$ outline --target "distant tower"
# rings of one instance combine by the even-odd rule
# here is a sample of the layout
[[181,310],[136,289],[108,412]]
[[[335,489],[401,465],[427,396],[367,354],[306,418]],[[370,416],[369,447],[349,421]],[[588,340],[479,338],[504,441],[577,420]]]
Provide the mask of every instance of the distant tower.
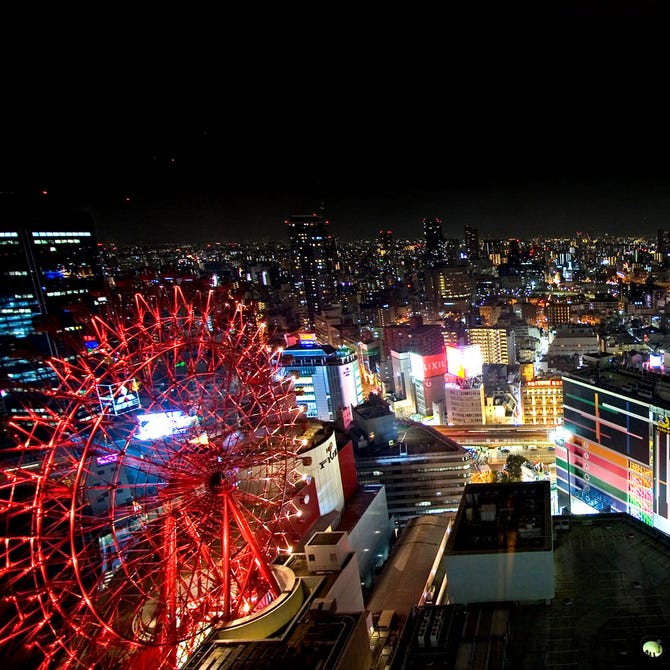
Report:
[[518,239],[513,238],[508,240],[508,265],[512,268],[516,269],[520,269],[521,265],[521,256],[520,243]]
[[657,248],[657,254],[661,262],[666,263],[668,262],[668,258],[670,255],[670,230],[666,229],[658,229]]
[[377,245],[379,249],[383,254],[387,254],[391,251],[392,245],[393,235],[392,230],[388,229],[379,229],[378,241]]
[[464,232],[465,245],[466,247],[468,258],[470,260],[479,258],[480,254],[479,243],[479,236],[478,229],[469,225],[465,225]]
[[289,237],[293,260],[293,282],[298,304],[298,311],[305,327],[314,328],[316,314],[329,307],[336,297],[336,274],[338,267],[336,240],[327,230],[328,222],[322,214],[313,213],[309,215],[293,215],[286,221],[289,231]]
[[423,225],[425,244],[425,252],[426,260],[429,265],[443,261],[445,258],[444,241],[444,237],[442,229],[442,221],[438,218],[423,218]]

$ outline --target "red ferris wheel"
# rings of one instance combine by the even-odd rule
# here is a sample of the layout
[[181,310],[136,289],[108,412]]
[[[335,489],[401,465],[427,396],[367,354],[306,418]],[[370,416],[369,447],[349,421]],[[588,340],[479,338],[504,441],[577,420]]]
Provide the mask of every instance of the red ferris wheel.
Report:
[[88,353],[69,359],[53,359],[48,362],[58,381],[47,391],[15,393],[22,400],[8,427],[14,442],[5,450],[0,485],[2,560],[0,576],[0,653],[32,656],[40,668],[179,668],[210,632],[262,610],[283,592],[282,576],[272,562],[294,542],[291,501],[303,484],[297,444],[290,431],[297,413],[290,389],[278,379],[275,359],[261,325],[246,317],[243,305],[218,300],[214,292],[186,299],[179,289],[167,298],[136,297],[132,313],[108,320],[93,317],[87,329]]

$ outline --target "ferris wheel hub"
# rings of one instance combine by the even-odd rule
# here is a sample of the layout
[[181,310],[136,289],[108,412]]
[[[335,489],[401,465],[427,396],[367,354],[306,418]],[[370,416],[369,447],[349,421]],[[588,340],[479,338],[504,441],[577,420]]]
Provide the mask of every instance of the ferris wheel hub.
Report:
[[214,471],[209,478],[209,488],[217,494],[229,493],[237,487],[237,477],[234,476],[234,473],[222,471]]

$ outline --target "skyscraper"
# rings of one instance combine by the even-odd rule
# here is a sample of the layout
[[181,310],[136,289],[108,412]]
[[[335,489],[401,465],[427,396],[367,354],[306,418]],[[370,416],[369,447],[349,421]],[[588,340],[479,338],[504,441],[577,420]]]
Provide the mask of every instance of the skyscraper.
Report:
[[35,366],[26,360],[26,356],[32,351],[36,359],[44,355],[66,355],[61,346],[67,332],[75,328],[73,315],[82,308],[90,309],[103,290],[103,277],[92,217],[86,212],[68,209],[49,202],[28,203],[11,194],[0,199],[0,260],[0,341],[2,348],[0,359],[0,372],[13,378],[27,381],[37,373]]
[[658,229],[657,234],[657,256],[659,261],[667,264],[670,253],[670,230],[666,229]]
[[286,221],[289,231],[289,237],[293,260],[293,287],[296,299],[296,308],[304,325],[310,329],[314,328],[314,316],[332,304],[336,296],[336,273],[339,267],[335,237],[327,230],[328,222],[322,214],[313,213],[309,215],[293,215]]
[[471,226],[466,224],[464,230],[464,236],[466,249],[469,261],[480,257],[479,239],[479,234],[477,228]]
[[445,250],[444,245],[445,241],[442,229],[442,221],[438,218],[423,218],[423,226],[425,242],[425,256],[428,267],[434,264],[445,260]]

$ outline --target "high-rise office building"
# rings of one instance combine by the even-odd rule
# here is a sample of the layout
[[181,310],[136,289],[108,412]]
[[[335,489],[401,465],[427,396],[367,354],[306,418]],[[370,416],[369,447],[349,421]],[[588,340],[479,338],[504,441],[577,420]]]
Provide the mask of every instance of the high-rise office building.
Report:
[[427,278],[427,305],[434,310],[433,317],[442,318],[449,313],[460,313],[469,309],[473,301],[474,283],[469,270],[469,266],[463,263],[440,263],[435,265],[426,272]]
[[428,266],[445,260],[445,240],[442,229],[442,221],[438,218],[423,218],[423,227],[425,243],[425,258]]
[[32,381],[46,372],[37,362],[43,356],[72,354],[65,345],[69,333],[77,328],[75,314],[83,309],[92,310],[103,297],[103,277],[93,221],[89,213],[77,210],[72,211],[49,202],[28,203],[11,194],[0,199],[0,338],[2,345],[0,373],[15,380]]
[[670,255],[670,230],[666,229],[658,229],[657,234],[657,260],[664,263],[668,262]]
[[521,257],[520,240],[513,238],[508,240],[507,263],[509,267],[515,270],[519,270],[521,265]]
[[286,221],[289,231],[289,237],[293,260],[293,287],[296,299],[296,308],[304,325],[309,329],[314,329],[315,315],[331,306],[336,296],[336,275],[339,265],[335,238],[328,230],[328,222],[322,214],[313,213],[309,215],[293,215]]
[[479,258],[480,254],[479,237],[478,229],[469,225],[465,225],[464,232],[465,246],[469,261]]

